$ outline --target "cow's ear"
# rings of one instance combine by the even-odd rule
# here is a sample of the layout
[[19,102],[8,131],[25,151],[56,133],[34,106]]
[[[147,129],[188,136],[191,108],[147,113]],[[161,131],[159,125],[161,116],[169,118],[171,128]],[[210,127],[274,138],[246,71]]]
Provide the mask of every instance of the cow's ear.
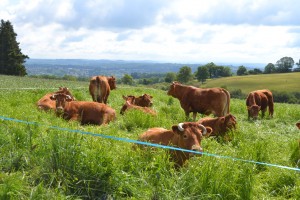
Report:
[[123,94],[122,97],[124,100],[127,100],[127,96],[126,98]]
[[225,117],[221,117],[220,119],[223,123],[225,121]]
[[182,133],[178,128],[178,126],[177,125],[173,125],[172,127],[172,131],[177,134],[181,135]]
[[204,136],[209,136],[213,131],[213,129],[211,127],[207,126],[205,126],[205,127],[207,131],[206,135]]
[[250,110],[251,107],[249,106],[247,106],[247,110]]
[[66,101],[69,102],[73,100],[71,96],[70,95],[66,95]]
[[56,95],[54,93],[51,97],[50,95],[50,99],[52,100],[56,100]]

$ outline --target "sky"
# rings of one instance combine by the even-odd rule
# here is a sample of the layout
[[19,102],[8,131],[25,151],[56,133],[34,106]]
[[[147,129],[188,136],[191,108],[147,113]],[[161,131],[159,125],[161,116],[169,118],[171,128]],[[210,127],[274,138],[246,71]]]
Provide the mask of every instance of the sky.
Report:
[[124,60],[149,60],[161,62],[182,63],[206,63],[210,62],[219,63],[274,63],[284,56],[292,57],[296,63],[300,58],[300,0],[294,0],[147,0],[28,0],[0,0],[0,19],[11,22],[17,35],[17,40],[23,53],[31,58],[50,59],[101,59]]

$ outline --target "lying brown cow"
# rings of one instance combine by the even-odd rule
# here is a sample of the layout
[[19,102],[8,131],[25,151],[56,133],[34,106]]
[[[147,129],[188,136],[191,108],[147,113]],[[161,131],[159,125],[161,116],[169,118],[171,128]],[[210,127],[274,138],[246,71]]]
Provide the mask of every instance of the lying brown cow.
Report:
[[222,88],[207,88],[209,89],[195,88],[197,87],[183,85],[178,82],[173,82],[170,86],[169,90],[167,94],[179,99],[181,106],[185,112],[187,118],[189,117],[189,113],[193,111],[193,119],[195,122],[197,112],[203,114],[207,115],[212,114],[219,117],[224,116],[229,113],[230,107],[229,109],[230,103],[230,95],[228,91]]
[[213,118],[209,117],[206,117],[199,120],[198,123],[202,124],[202,125],[211,127],[213,130],[211,134],[209,135],[207,133],[207,136],[222,136],[229,130],[237,128],[236,127],[236,123],[237,125],[236,118],[231,114],[227,114],[226,116]]
[[37,102],[37,106],[40,110],[44,110],[46,111],[51,110],[55,110],[56,108],[56,102],[51,100],[50,98],[53,94],[62,93],[70,96],[72,100],[76,100],[75,99],[72,95],[68,88],[64,87],[59,87],[59,90],[53,93],[49,93],[44,96]]
[[106,104],[107,102],[108,97],[110,93],[110,90],[112,90],[116,89],[116,81],[115,77],[111,76],[112,77],[100,76],[95,76],[90,79],[89,92],[92,97],[93,101]]
[[58,116],[62,116],[64,119],[69,120],[75,120],[80,121],[81,125],[88,124],[94,124],[96,125],[107,124],[111,121],[115,120],[116,116],[115,110],[108,106],[102,103],[95,102],[79,101],[72,101],[71,97],[68,95],[58,93],[51,96],[51,100],[56,101],[56,112]]
[[124,96],[123,94],[123,99],[127,100],[132,104],[139,106],[146,107],[151,107],[153,105],[152,98],[153,98],[152,96],[148,94],[144,94],[144,95],[138,97],[132,96],[134,95]]
[[246,104],[248,112],[248,118],[249,120],[251,116],[253,119],[257,119],[258,117],[259,111],[262,111],[262,118],[263,118],[268,107],[269,109],[269,116],[273,117],[274,107],[273,97],[271,92],[268,90],[257,90],[249,93],[247,98],[246,100]]
[[[135,105],[130,102],[130,99],[132,99],[132,96],[130,97],[125,98],[125,103],[122,107],[120,111],[120,115],[121,114],[123,115],[127,109],[128,110],[133,109],[142,111],[142,112],[153,115],[153,116],[156,115],[156,112],[150,108],[146,107],[139,106]],[[124,96],[123,97],[124,99]]]
[[[202,136],[212,133],[212,128],[204,126],[196,122],[186,122],[185,123],[181,123],[172,126],[172,130],[168,130],[163,128],[151,128],[139,136],[139,140],[163,145],[169,145],[184,149],[200,152],[202,152],[201,144]],[[182,167],[186,160],[195,154],[176,150],[170,150],[171,156],[172,161],[174,161],[176,167]]]

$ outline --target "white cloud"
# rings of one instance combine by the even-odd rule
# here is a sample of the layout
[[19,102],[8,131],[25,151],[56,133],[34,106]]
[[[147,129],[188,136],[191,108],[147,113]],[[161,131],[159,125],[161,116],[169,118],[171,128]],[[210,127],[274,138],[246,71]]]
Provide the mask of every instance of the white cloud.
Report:
[[0,13],[4,20],[10,20],[14,26],[23,53],[28,55],[32,58],[73,58],[104,59],[153,60],[173,62],[274,62],[284,56],[290,56],[297,60],[300,53],[300,13],[297,9],[300,5],[300,1],[294,0],[276,0],[272,1],[262,0],[239,0],[235,1],[223,0],[206,0],[202,1],[186,0],[176,0],[172,1],[162,0],[147,1],[143,0],[117,0],[107,1],[103,0],[93,1],[68,0],[60,1],[56,0],[16,1],[1,0]]

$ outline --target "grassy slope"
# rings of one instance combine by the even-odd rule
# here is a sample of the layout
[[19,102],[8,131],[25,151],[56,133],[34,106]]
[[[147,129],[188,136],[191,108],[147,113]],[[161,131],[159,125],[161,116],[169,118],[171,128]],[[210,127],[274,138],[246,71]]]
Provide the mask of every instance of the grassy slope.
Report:
[[289,92],[300,92],[300,86],[299,82],[300,78],[300,72],[296,73],[273,74],[252,75],[246,76],[236,76],[224,78],[209,80],[207,82],[204,86],[207,87],[215,87],[226,86],[228,90],[233,91],[233,90],[242,89],[243,93],[248,93],[251,91],[259,89],[269,89],[273,91],[284,92],[284,91]]
[[[79,100],[91,100],[88,91],[88,82],[70,82],[1,76],[0,88],[11,88],[11,90],[1,89],[0,98],[0,115],[40,123],[44,126],[27,125],[19,123],[0,120],[0,154],[2,158],[0,162],[0,199],[51,199],[113,197],[120,199],[227,199],[300,199],[300,183],[299,174],[289,170],[246,163],[229,159],[224,159],[208,156],[204,156],[190,160],[189,165],[177,172],[172,169],[172,163],[166,162],[167,156],[164,150],[133,150],[130,143],[53,129],[49,128],[50,125],[132,139],[136,139],[140,133],[151,127],[162,127],[169,128],[174,124],[184,121],[184,114],[177,100],[167,96],[165,91],[143,88],[137,88],[121,86],[116,90],[112,91],[109,100],[109,105],[116,109],[118,113],[123,103],[121,95],[133,94],[137,95],[148,93],[154,96],[154,108],[159,113],[156,118],[137,112],[129,112],[124,116],[118,115],[117,121],[106,126],[80,126],[75,122],[70,123],[55,117],[53,113],[39,112],[35,106],[36,101],[46,93],[57,89],[46,89],[61,86],[67,86]],[[232,99],[231,104],[231,111],[238,119],[238,129],[230,134],[235,135],[231,142],[218,142],[214,139],[205,139],[202,143],[205,152],[227,156],[294,167],[296,160],[300,158],[297,140],[300,138],[300,131],[296,129],[295,124],[300,118],[300,105],[275,104],[275,112],[273,120],[268,118],[256,121],[248,121],[244,101]],[[37,87],[42,89],[30,90],[21,90],[21,88],[30,88]]]

